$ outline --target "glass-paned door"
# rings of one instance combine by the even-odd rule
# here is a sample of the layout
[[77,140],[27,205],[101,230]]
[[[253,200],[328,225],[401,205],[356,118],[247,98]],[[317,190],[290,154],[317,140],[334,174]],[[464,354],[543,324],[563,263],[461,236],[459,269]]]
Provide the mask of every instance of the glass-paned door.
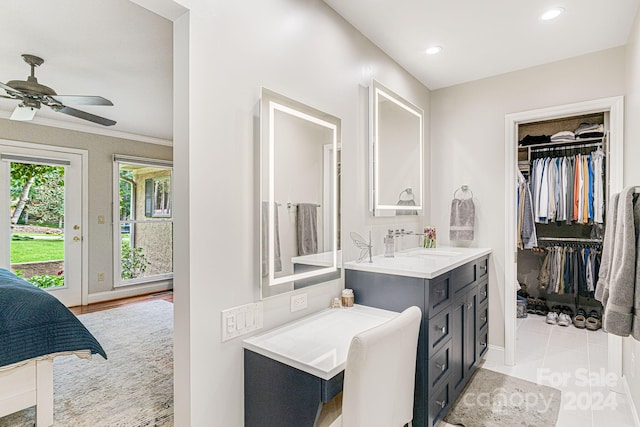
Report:
[[0,172],[4,178],[1,183],[2,207],[8,227],[3,227],[1,237],[3,242],[2,265],[36,286],[50,292],[68,306],[80,305],[82,301],[82,155],[0,145]]

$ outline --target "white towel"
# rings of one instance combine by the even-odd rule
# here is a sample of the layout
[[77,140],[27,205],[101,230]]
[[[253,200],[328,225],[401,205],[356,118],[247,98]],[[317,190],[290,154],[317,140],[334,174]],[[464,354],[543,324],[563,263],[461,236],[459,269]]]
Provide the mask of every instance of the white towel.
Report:
[[474,230],[475,208],[472,198],[460,199],[454,198],[451,205],[450,224],[450,240],[474,240]]
[[[262,276],[267,276],[269,271],[268,244],[269,239],[268,202],[262,202],[262,214],[261,218],[262,234],[261,248],[262,252],[261,268]],[[278,272],[282,271],[282,266],[280,249],[279,230],[278,204],[274,202],[274,271]]]

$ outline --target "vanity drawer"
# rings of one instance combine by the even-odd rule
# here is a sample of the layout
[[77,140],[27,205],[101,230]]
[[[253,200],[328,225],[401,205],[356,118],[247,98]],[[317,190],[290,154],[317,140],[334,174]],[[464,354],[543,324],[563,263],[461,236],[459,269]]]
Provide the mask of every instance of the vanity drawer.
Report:
[[451,390],[450,385],[447,381],[431,395],[428,405],[428,427],[435,427],[443,418],[447,413],[451,405]]
[[476,262],[470,262],[457,268],[451,272],[451,284],[455,293],[472,283],[476,280]]
[[450,305],[451,301],[450,274],[446,274],[434,279],[428,281],[428,294],[427,308],[428,310],[427,315],[430,319],[442,310]]
[[431,319],[427,321],[428,327],[428,349],[427,356],[430,358],[446,344],[451,339],[451,314],[450,310],[443,310],[442,312]]
[[484,304],[480,304],[478,309],[477,312],[477,319],[476,324],[479,331],[481,329],[488,325],[488,303],[485,302]]
[[477,348],[478,360],[482,359],[485,355],[488,349],[488,325],[481,329],[478,335]]
[[451,363],[451,339],[442,348],[429,359],[425,362],[428,364],[428,395],[431,395],[432,391],[437,388],[443,383],[448,382]]
[[481,304],[487,301],[488,301],[488,280],[485,280],[485,281],[479,284],[478,287],[478,304]]
[[477,278],[480,279],[486,276],[488,272],[488,257],[484,257],[479,259],[476,261],[476,268]]

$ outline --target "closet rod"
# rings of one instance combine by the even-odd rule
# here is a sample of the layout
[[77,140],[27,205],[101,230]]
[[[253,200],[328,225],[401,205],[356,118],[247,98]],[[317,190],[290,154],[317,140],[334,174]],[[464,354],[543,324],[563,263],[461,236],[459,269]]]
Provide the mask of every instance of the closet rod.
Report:
[[535,152],[552,151],[566,149],[584,148],[593,147],[598,147],[602,146],[602,142],[594,143],[589,143],[585,144],[581,143],[571,143],[571,146],[565,142],[565,146],[558,144],[552,146],[540,148],[530,148],[529,152]]
[[542,143],[527,145],[519,145],[518,148],[525,148],[544,147],[548,146],[569,145],[574,145],[586,143],[602,142],[607,137],[607,134],[601,137],[585,138],[578,138],[574,140],[568,141],[559,141]]
[[586,238],[580,238],[552,237],[538,237],[537,240],[540,241],[547,241],[552,242],[556,241],[561,242],[573,242],[594,243],[602,243],[602,239]]

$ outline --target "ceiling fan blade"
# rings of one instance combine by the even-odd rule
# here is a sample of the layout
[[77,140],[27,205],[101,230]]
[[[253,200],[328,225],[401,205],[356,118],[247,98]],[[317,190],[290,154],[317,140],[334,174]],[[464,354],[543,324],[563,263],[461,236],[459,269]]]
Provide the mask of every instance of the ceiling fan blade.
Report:
[[92,122],[106,126],[111,126],[116,124],[116,121],[105,118],[86,112],[79,110],[66,106],[62,106],[53,109],[58,112],[59,112]]
[[78,105],[98,105],[113,106],[112,102],[100,96],[87,96],[65,95],[56,95],[50,97],[63,104],[68,103]]
[[25,95],[21,92],[17,90],[12,88],[9,86],[1,82],[0,83],[0,88],[1,88],[10,95],[11,95],[14,93],[19,96],[23,96]]
[[24,106],[21,104],[16,107],[10,118],[11,120],[22,121],[28,121],[33,119],[37,111],[36,108]]

